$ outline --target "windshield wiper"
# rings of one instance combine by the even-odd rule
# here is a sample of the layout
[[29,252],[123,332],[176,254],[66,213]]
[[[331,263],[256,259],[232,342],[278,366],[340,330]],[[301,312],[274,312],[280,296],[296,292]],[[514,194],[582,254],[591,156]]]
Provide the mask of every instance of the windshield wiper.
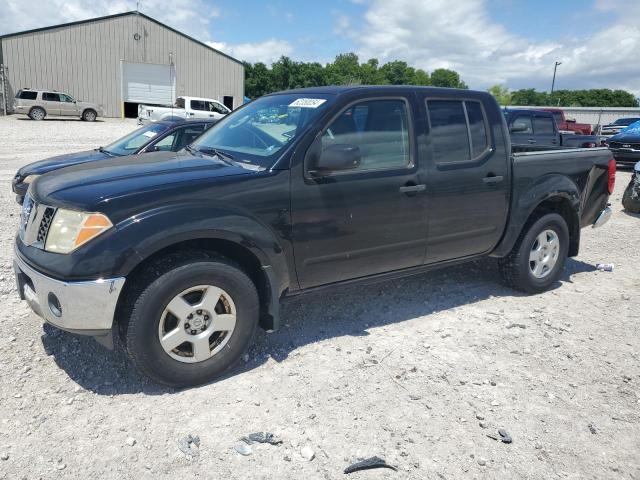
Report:
[[233,155],[227,153],[215,148],[205,148],[197,149],[190,147],[195,151],[208,156],[216,157],[221,160],[228,164],[236,167],[239,164],[232,159],[234,159]]
[[115,154],[105,149],[101,146],[96,149],[96,150],[101,151],[99,152],[104,153],[112,156],[116,156]]

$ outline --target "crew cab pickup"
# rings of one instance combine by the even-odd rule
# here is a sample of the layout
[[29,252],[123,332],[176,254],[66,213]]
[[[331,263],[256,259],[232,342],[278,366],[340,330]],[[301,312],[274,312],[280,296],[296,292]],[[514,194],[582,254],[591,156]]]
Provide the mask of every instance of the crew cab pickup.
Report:
[[543,108],[540,110],[552,113],[556,122],[557,127],[560,131],[573,132],[577,134],[589,135],[593,135],[593,129],[591,125],[587,124],[579,123],[574,119],[568,119],[562,109],[558,108]]
[[138,105],[138,123],[141,124],[153,121],[157,121],[171,119],[174,117],[185,118],[211,118],[218,120],[231,112],[226,106],[216,100],[204,98],[192,97],[177,97],[175,104],[172,106],[160,106]]
[[116,330],[135,366],[155,381],[174,386],[192,385],[213,380],[235,366],[251,343],[257,326],[275,330],[279,327],[279,302],[284,298],[347,284],[390,279],[490,256],[497,259],[507,285],[534,294],[558,283],[567,257],[578,255],[581,228],[605,224],[611,213],[607,203],[615,181],[615,164],[608,149],[594,148],[512,154],[507,125],[497,102],[486,92],[406,86],[350,86],[292,90],[262,97],[229,114],[183,151],[148,153],[135,162],[119,158],[61,169],[34,179],[24,200],[19,232],[15,241],[15,270],[20,294],[38,315],[60,329],[95,336],[107,345]]
[[599,145],[599,138],[594,135],[582,135],[561,133],[558,129],[553,113],[544,110],[522,109],[507,109],[505,115],[514,150],[522,152],[526,151],[545,150],[556,148],[569,148],[573,147],[592,148]]

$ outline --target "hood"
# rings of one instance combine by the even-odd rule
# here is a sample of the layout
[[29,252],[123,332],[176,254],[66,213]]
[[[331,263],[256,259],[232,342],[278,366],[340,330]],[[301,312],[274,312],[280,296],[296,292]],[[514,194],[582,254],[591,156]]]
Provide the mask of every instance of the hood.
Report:
[[256,172],[238,165],[232,165],[215,157],[193,155],[187,152],[158,152],[137,156],[133,162],[130,156],[117,157],[101,161],[82,164],[61,169],[36,179],[31,187],[31,195],[40,203],[77,209],[102,211],[108,203],[117,198],[148,193],[161,196],[160,192],[187,185],[194,189],[198,184],[209,183],[215,178],[255,174]]
[[619,133],[611,137],[606,141],[610,142],[631,143],[640,143],[640,131],[635,130],[633,131],[627,131]]
[[18,174],[22,177],[35,174],[40,175],[47,173],[51,171],[70,166],[93,161],[113,158],[113,156],[96,149],[57,156],[34,162],[23,167],[18,170]]

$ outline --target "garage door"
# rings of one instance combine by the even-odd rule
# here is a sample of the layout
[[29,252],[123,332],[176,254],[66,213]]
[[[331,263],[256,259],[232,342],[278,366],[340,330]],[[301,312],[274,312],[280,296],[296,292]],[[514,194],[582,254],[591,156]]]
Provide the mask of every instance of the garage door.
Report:
[[158,104],[172,104],[175,100],[175,71],[173,66],[153,64],[122,62],[122,78],[123,102]]

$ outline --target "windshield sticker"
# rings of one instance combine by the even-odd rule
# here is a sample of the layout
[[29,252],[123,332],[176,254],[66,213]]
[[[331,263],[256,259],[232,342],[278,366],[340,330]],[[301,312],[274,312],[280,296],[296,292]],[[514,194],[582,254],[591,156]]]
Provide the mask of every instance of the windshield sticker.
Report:
[[143,135],[149,138],[152,138],[156,136],[158,134],[155,132],[151,131],[147,131],[143,133]]
[[289,107],[312,108],[316,108],[326,102],[326,99],[304,98],[300,98],[289,104]]

